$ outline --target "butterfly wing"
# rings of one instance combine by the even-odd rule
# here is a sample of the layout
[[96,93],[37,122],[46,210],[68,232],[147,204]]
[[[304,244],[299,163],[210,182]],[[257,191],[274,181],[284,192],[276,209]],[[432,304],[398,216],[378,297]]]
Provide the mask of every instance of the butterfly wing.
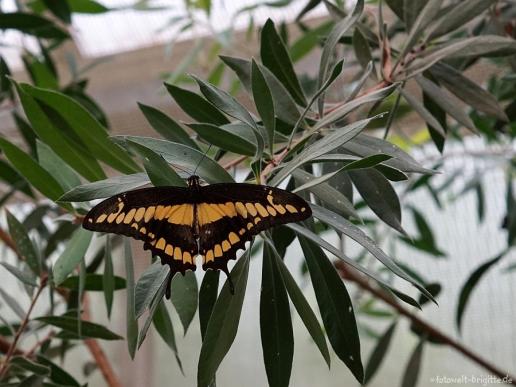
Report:
[[311,216],[311,210],[309,204],[299,196],[278,188],[259,185],[236,183],[223,183],[201,187],[201,196],[205,202],[197,204],[197,216],[200,233],[200,253],[203,257],[203,269],[220,269],[227,272],[227,262],[232,259],[236,259],[236,254],[239,249],[245,249],[245,243],[251,240],[253,236],[264,230],[277,225],[304,220]]
[[125,235],[144,241],[144,249],[149,249],[153,254],[161,257],[162,263],[170,265],[172,273],[188,270],[195,270],[194,258],[198,253],[197,243],[194,238],[193,231],[194,206],[190,189],[178,187],[152,187],[126,192],[106,199],[91,209],[83,220],[83,227],[89,230]]

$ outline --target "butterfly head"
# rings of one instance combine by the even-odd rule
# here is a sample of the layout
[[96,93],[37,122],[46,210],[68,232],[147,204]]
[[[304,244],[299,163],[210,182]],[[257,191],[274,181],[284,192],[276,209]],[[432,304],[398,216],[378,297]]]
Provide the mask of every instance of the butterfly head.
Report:
[[199,188],[200,186],[200,180],[199,176],[195,175],[193,175],[188,178],[187,183],[189,188]]

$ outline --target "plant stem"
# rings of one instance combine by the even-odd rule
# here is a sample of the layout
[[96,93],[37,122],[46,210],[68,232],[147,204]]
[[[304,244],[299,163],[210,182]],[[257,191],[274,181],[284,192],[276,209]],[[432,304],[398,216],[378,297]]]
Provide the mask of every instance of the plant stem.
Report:
[[2,365],[0,368],[0,381],[3,379],[7,372],[9,367],[9,362],[16,351],[17,344],[27,325],[29,321],[31,314],[38,299],[41,294],[47,283],[47,277],[42,277],[41,282],[32,300],[28,310],[19,328],[14,337],[13,341],[10,346],[7,352],[6,356]]
[[431,325],[416,315],[410,312],[387,293],[378,288],[374,287],[367,279],[354,270],[350,268],[342,262],[336,262],[335,266],[340,275],[344,279],[349,280],[355,283],[362,289],[367,291],[377,298],[382,300],[393,308],[401,315],[409,319],[415,325],[428,334],[428,336],[434,338],[459,352],[466,357],[502,380],[506,377],[516,381],[516,376],[511,375],[498,368],[494,365],[490,363],[456,340]]

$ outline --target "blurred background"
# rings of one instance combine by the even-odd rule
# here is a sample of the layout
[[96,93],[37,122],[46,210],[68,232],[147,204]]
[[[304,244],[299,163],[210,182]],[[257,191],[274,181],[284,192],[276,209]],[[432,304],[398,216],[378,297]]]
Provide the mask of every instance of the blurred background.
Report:
[[[74,14],[71,26],[73,41],[60,47],[55,58],[58,69],[71,77],[86,74],[89,80],[88,93],[102,107],[113,134],[155,135],[138,107],[137,102],[156,107],[174,118],[188,122],[188,118],[172,101],[162,85],[164,81],[189,85],[183,73],[193,73],[216,80],[226,87],[237,87],[225,68],[214,65],[219,54],[229,54],[240,57],[256,56],[258,45],[256,29],[270,17],[285,30],[292,43],[303,34],[294,23],[307,2],[303,0],[268,2],[252,0],[213,1],[209,11],[188,7],[181,1],[136,2],[127,0],[105,0],[98,2],[116,10],[95,14]],[[516,317],[515,252],[511,252],[487,273],[475,289],[462,322],[462,334],[458,335],[455,319],[460,290],[475,268],[504,251],[507,235],[501,227],[506,211],[507,178],[501,163],[507,159],[507,147],[514,158],[516,144],[503,145],[489,142],[482,136],[471,135],[463,141],[451,140],[447,143],[439,175],[432,179],[431,186],[411,191],[404,206],[404,227],[412,237],[421,231],[415,220],[415,212],[422,215],[432,230],[434,245],[442,254],[429,254],[394,237],[394,231],[384,226],[375,230],[385,249],[429,282],[439,282],[444,286],[438,298],[439,306],[428,304],[420,314],[433,325],[438,327],[508,372],[516,373]],[[124,342],[102,344],[125,386],[195,386],[198,353],[201,340],[197,318],[184,337],[177,315],[173,314],[179,350],[184,368],[182,375],[170,350],[152,328],[144,344],[131,362]],[[236,340],[218,373],[218,385],[223,386],[263,386],[267,384],[262,358],[259,330],[260,259],[253,259],[241,321]],[[347,386],[357,384],[345,366],[335,357],[330,372],[297,315],[293,319],[296,342],[291,386]],[[419,386],[434,385],[431,378],[437,376],[488,375],[484,371],[447,346],[426,346]],[[440,154],[423,134],[427,126],[416,114],[408,114],[393,124],[391,140],[408,150],[424,167],[433,168]],[[379,387],[397,385],[401,379],[400,370],[408,360],[417,342],[406,321],[400,321],[385,361],[370,385]],[[16,80],[27,79],[22,57],[25,49],[37,50],[37,43],[29,37],[8,31],[1,34],[0,54],[7,61]],[[359,312],[363,357],[367,358],[378,337],[390,323],[390,310],[378,300],[372,310]],[[125,331],[125,292],[116,292],[112,318],[108,321],[101,292],[91,297],[93,319],[120,333]],[[99,372],[83,366],[89,355],[83,347],[76,347],[66,359],[67,369],[77,375],[90,372],[89,386],[103,386],[104,382]],[[293,244],[286,253],[286,263],[300,284],[308,282],[302,271],[302,253],[299,245]],[[298,59],[296,69],[312,76],[317,73],[320,52],[315,48]],[[0,133],[21,144],[14,121],[6,109],[0,112]],[[468,76],[480,83],[487,83],[496,68],[484,61],[468,70]],[[319,26],[329,19],[326,7],[321,3],[304,16],[303,23],[309,26]],[[34,209],[17,196],[9,200],[9,210],[22,219]],[[137,276],[149,263],[149,258],[137,241],[133,244]],[[2,289],[11,289],[20,285],[1,267],[0,280]],[[114,257],[115,273],[124,276],[122,252]],[[12,312],[0,299],[0,312],[3,319],[9,319]],[[345,71],[341,87],[346,90],[355,81]],[[1,0],[3,12],[14,9],[16,1]],[[19,305],[28,306],[29,299],[20,291]],[[316,299],[307,285],[307,298],[313,306]],[[354,297],[361,297],[360,291],[350,284],[349,289]],[[339,243],[337,235],[328,232],[327,240]],[[346,247],[352,256],[356,247],[350,244]],[[0,251],[7,256],[10,252],[2,245]],[[245,103],[247,97],[236,91]],[[3,227],[5,217],[0,216]]]

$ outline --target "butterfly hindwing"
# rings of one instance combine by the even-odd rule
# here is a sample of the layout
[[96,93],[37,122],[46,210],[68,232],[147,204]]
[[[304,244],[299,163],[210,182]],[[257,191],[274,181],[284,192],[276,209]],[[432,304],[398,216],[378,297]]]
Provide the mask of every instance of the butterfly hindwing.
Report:
[[123,193],[114,196],[103,201],[93,208],[86,216],[83,221],[84,228],[94,231],[114,233],[129,236],[144,241],[144,249],[149,249],[154,255],[158,255],[162,258],[162,262],[170,265],[173,272],[189,270],[195,270],[195,264],[194,259],[197,254],[197,243],[194,239],[192,229],[194,209],[189,189],[179,187],[156,187],[136,190]]
[[227,261],[236,258],[237,249],[245,249],[245,242],[250,241],[254,235],[273,226],[307,219],[311,214],[311,210],[307,202],[295,194],[273,187],[240,183],[224,184],[215,184],[202,187],[202,197],[207,199],[207,203],[198,204],[198,218],[200,234],[200,253],[203,257],[203,269],[209,268],[227,270]]

